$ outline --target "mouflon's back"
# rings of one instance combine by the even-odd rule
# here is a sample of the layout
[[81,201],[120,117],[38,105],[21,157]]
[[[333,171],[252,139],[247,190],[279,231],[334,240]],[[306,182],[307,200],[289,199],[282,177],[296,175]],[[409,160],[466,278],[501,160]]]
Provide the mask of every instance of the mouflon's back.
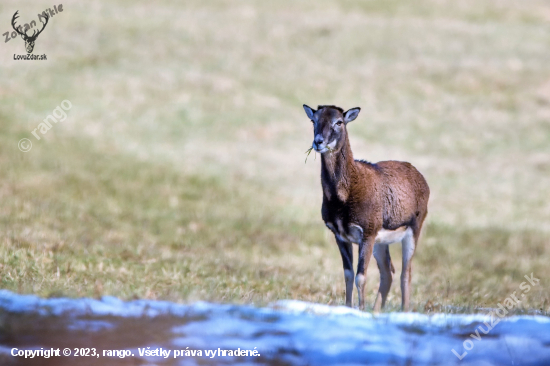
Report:
[[408,162],[392,161],[382,161],[372,165],[375,169],[380,177],[381,189],[381,195],[383,210],[383,227],[386,229],[397,229],[398,227],[405,226],[417,227],[424,219],[427,214],[427,208],[430,191],[427,182],[420,172]]

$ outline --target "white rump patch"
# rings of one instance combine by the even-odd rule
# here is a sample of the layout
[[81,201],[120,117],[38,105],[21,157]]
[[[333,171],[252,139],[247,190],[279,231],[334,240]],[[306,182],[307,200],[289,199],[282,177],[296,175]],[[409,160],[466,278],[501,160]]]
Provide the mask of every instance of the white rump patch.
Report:
[[[358,224],[349,224],[347,230],[344,230],[341,220],[336,220],[336,226],[329,222],[325,224],[336,236],[339,240],[359,244],[363,241],[363,229]],[[375,245],[388,245],[397,242],[399,242],[408,237],[412,238],[413,232],[411,228],[406,226],[404,226],[394,230],[380,229],[375,238]]]
[[379,230],[375,239],[375,245],[381,244],[382,245],[386,245],[401,241],[408,235],[412,235],[413,233],[410,227],[403,226],[395,230],[389,230],[383,229]]

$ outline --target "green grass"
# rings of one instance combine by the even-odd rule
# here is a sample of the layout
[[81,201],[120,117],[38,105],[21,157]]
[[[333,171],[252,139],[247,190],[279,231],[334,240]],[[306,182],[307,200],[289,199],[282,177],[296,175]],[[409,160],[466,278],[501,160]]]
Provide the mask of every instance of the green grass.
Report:
[[[301,105],[334,104],[347,108],[361,106],[362,112],[349,128],[354,156],[374,161],[393,159],[410,161],[426,176],[432,192],[427,223],[413,263],[413,305],[417,311],[443,310],[448,305],[470,310],[495,306],[518,288],[530,272],[542,281],[522,301],[522,308],[549,311],[548,237],[550,230],[550,48],[550,7],[544,1],[456,2],[448,0],[399,1],[233,2],[219,0],[207,2],[102,2],[66,5],[64,12],[55,16],[36,42],[35,54],[47,53],[48,62],[15,62],[7,56],[25,52],[20,38],[6,43],[0,75],[0,284],[1,288],[44,296],[112,296],[190,301],[201,300],[262,304],[286,298],[342,305],[344,292],[341,262],[334,240],[321,221],[320,158],[304,160],[313,135]],[[67,117],[37,142],[30,132],[66,98],[74,104]],[[36,14],[35,4],[9,1],[0,5],[3,20],[20,8],[22,22]],[[374,259],[368,271],[368,304],[373,304],[379,274]],[[398,276],[389,297],[391,311],[401,305]],[[19,138],[31,138],[33,149],[25,154],[16,149]],[[396,271],[400,271],[400,247],[391,248]]]

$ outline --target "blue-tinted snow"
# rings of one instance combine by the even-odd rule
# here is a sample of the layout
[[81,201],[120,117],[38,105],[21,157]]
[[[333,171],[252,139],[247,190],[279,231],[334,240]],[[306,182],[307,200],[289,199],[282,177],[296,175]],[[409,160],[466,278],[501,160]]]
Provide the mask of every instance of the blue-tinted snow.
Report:
[[[448,314],[388,313],[375,315],[344,307],[336,307],[291,300],[278,301],[267,308],[257,308],[250,306],[224,305],[201,302],[190,305],[175,304],[169,302],[141,300],[125,302],[112,297],[105,297],[100,300],[90,299],[44,299],[31,295],[19,295],[0,289],[0,308],[9,313],[32,314],[47,318],[71,319],[66,331],[107,332],[119,332],[117,340],[128,336],[118,319],[132,319],[133,325],[143,321],[150,334],[157,332],[170,335],[163,339],[157,338],[146,345],[153,348],[180,349],[257,349],[262,357],[229,357],[212,359],[192,357],[174,359],[150,358],[137,358],[136,363],[167,365],[192,364],[251,364],[334,365],[528,365],[550,365],[550,319],[542,316],[517,316],[501,319],[479,314],[469,315]],[[169,319],[165,330],[155,329],[152,324],[161,317]],[[499,319],[499,323],[485,335],[480,329],[487,330],[492,321]],[[466,353],[461,361],[451,352],[452,348],[460,355]],[[115,364],[121,360],[111,359],[110,364]],[[481,339],[477,341],[471,334],[477,337],[476,329]],[[127,346],[134,351],[140,346]]]

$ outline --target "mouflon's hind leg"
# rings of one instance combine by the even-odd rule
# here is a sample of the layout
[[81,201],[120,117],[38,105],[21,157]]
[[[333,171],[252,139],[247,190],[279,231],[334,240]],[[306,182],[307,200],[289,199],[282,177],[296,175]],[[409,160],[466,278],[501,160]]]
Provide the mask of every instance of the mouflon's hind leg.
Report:
[[392,264],[389,249],[389,245],[384,245],[380,244],[374,246],[373,254],[377,262],[380,274],[380,283],[379,288],[375,302],[374,307],[374,312],[380,311],[381,308],[384,308],[389,290],[390,290],[393,278],[393,274],[395,271]]
[[413,233],[410,229],[405,236],[402,241],[402,264],[401,281],[402,303],[402,311],[409,312],[410,288],[412,273],[412,260],[416,247],[416,240],[417,236],[413,234]]
[[336,241],[338,245],[342,258],[346,288],[346,306],[350,307],[352,306],[353,286],[354,281],[353,262],[353,258],[352,243],[341,240],[336,237]]
[[359,245],[359,250],[357,270],[355,281],[358,292],[359,306],[360,311],[365,309],[365,296],[366,274],[369,262],[372,255],[375,240],[375,236],[371,235],[372,236],[364,236],[362,241]]

